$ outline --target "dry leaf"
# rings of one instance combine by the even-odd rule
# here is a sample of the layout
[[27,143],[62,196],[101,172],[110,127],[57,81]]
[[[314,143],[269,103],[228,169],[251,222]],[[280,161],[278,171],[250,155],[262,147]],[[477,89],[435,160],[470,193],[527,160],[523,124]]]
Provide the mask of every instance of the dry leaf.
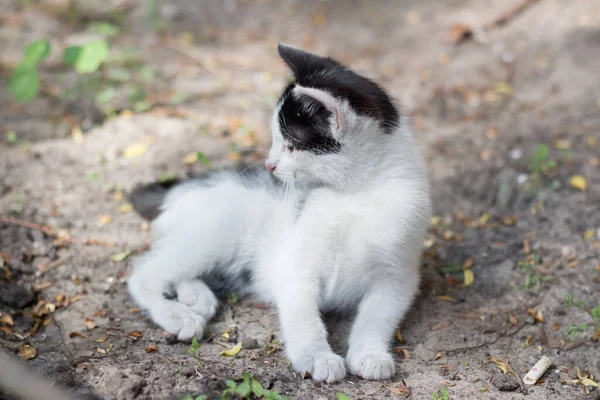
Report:
[[465,287],[471,285],[474,281],[474,274],[472,270],[470,269],[466,269],[463,271],[464,275],[464,280],[463,284]]
[[398,329],[396,333],[396,337],[399,342],[402,343],[404,342],[404,340],[400,330]]
[[406,384],[400,383],[394,386],[385,386],[385,388],[395,395],[400,396],[407,396],[411,393],[410,392],[409,388],[404,385]]
[[182,159],[182,163],[188,165],[194,164],[198,159],[198,157],[197,152],[193,152],[188,154]]
[[539,310],[536,311],[535,309],[528,309],[528,313],[538,322],[543,323],[544,321],[544,319],[541,311]]
[[442,321],[432,326],[431,329],[433,331],[444,329],[450,326],[451,322],[452,321]]
[[37,354],[37,351],[35,347],[28,345],[24,344],[19,348],[18,353],[18,355],[21,359],[28,360],[35,358]]
[[465,261],[463,265],[464,268],[466,269],[470,269],[472,267],[473,263],[473,259],[472,257],[468,257]]
[[456,302],[457,300],[449,296],[444,295],[442,296],[437,296],[438,299],[451,302]]
[[239,341],[236,345],[229,349],[225,350],[223,350],[219,355],[231,357],[236,355],[241,351],[242,347],[242,343],[240,342]]
[[105,343],[109,336],[110,335],[106,334],[104,336],[95,340],[95,342],[100,343]]
[[7,325],[13,326],[14,324],[14,322],[12,316],[8,314],[6,314],[1,317],[0,318],[0,323],[3,323]]
[[551,326],[551,330],[554,331],[558,331],[556,330],[560,329],[560,324],[557,322],[556,322]]
[[592,230],[586,230],[583,236],[585,241],[588,241],[594,238],[595,234],[596,233]]
[[488,360],[495,363],[500,370],[505,374],[509,373],[511,368],[509,366],[504,360],[498,358],[490,357]]
[[146,353],[150,353],[155,352],[157,351],[157,347],[156,344],[151,344],[150,346],[145,349]]
[[148,150],[148,146],[144,143],[136,143],[126,148],[123,153],[124,157],[129,158],[134,158],[139,156],[143,154]]
[[518,321],[516,317],[514,315],[510,315],[512,316],[509,316],[509,321],[511,325],[516,325]]
[[479,226],[484,226],[488,221],[491,217],[491,214],[487,213],[485,213],[479,218],[478,223]]
[[97,215],[96,220],[97,218],[97,226],[100,227],[104,226],[108,224],[112,221],[112,218],[110,216],[104,215]]
[[84,141],[84,136],[81,129],[81,128],[77,125],[72,128],[71,133],[71,137],[74,143],[78,144],[82,144]]
[[131,250],[127,250],[122,252],[114,254],[110,258],[112,261],[119,262],[123,261],[129,257],[132,253],[132,251]]
[[575,175],[570,178],[570,183],[573,187],[582,191],[585,191],[587,188],[587,183],[586,178],[580,175]]
[[441,358],[442,358],[442,354],[439,352],[437,352],[433,359],[433,361],[437,360]]
[[69,333],[69,338],[79,337],[84,338],[88,338],[88,336],[78,331],[74,331]]
[[554,142],[555,149],[564,150],[570,149],[571,145],[568,139],[559,139]]
[[87,317],[86,317],[84,321],[85,325],[86,325],[87,329],[91,330],[95,328],[96,326],[96,325],[91,318]]
[[34,289],[38,291],[48,288],[54,285],[53,284],[52,282],[41,282],[43,283],[38,283],[34,285]]
[[129,307],[128,312],[133,313],[139,313],[141,310],[138,308],[130,308]]
[[467,38],[471,36],[473,32],[472,31],[471,27],[465,24],[454,24],[448,32],[447,35],[447,40],[451,42],[456,44]]
[[144,335],[139,331],[135,330],[127,334],[127,336],[135,340],[136,340]]
[[127,203],[129,204],[125,204],[121,205],[118,209],[118,212],[123,213],[128,213],[132,211],[133,209],[133,208],[132,204],[131,204]]

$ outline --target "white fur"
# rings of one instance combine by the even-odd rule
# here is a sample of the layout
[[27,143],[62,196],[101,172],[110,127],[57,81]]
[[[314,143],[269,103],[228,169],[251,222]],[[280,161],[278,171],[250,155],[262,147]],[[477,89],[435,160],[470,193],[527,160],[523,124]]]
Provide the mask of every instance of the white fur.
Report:
[[[247,187],[231,174],[216,176],[212,185],[190,182],[177,187],[168,194],[159,217],[152,223],[156,238],[152,249],[138,260],[129,281],[129,290],[136,302],[149,311],[153,321],[183,341],[202,334],[207,323],[217,310],[217,298],[198,277],[219,266],[239,274],[244,266],[251,265],[255,282],[249,290],[254,297],[273,303],[278,309],[286,351],[295,369],[301,372],[308,371],[316,381],[334,382],[344,378],[347,367],[351,373],[367,379],[389,379],[395,372],[389,341],[419,289],[421,249],[430,214],[429,186],[418,148],[404,119],[394,134],[384,134],[377,121],[355,114],[346,102],[335,99],[336,103],[328,106],[339,110],[343,122],[338,137],[343,149],[338,153],[316,155],[303,151],[290,151],[280,131],[276,110],[272,125],[273,142],[268,161],[276,165],[275,175],[289,185],[283,196],[265,186]],[[357,316],[349,338],[349,349],[345,360],[331,351],[320,312],[327,310],[357,310]],[[177,301],[166,299],[162,294],[173,287],[178,295]],[[336,114],[332,113],[332,129],[337,128]]]

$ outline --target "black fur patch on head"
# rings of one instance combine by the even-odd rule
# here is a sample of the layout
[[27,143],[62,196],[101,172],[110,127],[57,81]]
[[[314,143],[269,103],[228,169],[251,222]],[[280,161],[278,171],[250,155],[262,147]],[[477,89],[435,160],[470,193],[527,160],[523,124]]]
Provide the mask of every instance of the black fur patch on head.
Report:
[[[324,90],[336,97],[347,100],[352,108],[359,114],[379,120],[385,132],[389,134],[399,125],[400,114],[390,98],[382,88],[372,81],[359,75],[340,63],[328,57],[323,57],[292,47],[279,44],[278,49],[279,54],[293,72],[297,84],[306,87]],[[292,89],[288,86],[283,96]]]
[[329,119],[332,113],[318,102],[303,98],[302,100],[297,99],[291,92],[295,84],[290,84],[286,89],[283,96],[283,102],[278,114],[279,124],[283,137],[296,149],[303,151],[308,151],[318,154],[337,153],[341,148],[341,144],[331,136]]

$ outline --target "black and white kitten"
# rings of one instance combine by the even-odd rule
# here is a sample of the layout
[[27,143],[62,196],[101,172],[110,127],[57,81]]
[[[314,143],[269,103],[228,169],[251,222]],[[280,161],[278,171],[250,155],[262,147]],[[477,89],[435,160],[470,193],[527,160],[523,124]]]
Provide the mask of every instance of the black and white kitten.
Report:
[[[295,79],[285,90],[278,102],[272,120],[272,143],[265,169],[242,173],[219,171],[165,188],[157,184],[138,189],[132,196],[133,205],[143,215],[154,219],[152,227],[156,237],[151,250],[137,261],[128,283],[130,292],[135,301],[149,312],[154,322],[183,341],[202,336],[207,323],[215,314],[219,303],[214,291],[226,288],[249,294],[260,300],[272,303],[278,310],[286,352],[296,370],[310,373],[314,380],[332,382],[344,378],[347,368],[351,373],[367,379],[387,379],[394,375],[394,363],[389,344],[395,329],[411,304],[419,287],[421,250],[430,215],[430,196],[427,175],[415,140],[387,94],[377,85],[330,58],[325,58],[288,46],[278,45],[279,54],[291,69]],[[331,350],[320,312],[356,310],[357,314],[349,339],[349,348],[345,360]]]

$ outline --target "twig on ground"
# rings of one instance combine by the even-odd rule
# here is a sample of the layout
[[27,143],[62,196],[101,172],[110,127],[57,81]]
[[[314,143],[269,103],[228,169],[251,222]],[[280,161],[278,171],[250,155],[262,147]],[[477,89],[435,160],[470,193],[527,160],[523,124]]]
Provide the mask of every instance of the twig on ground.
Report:
[[489,356],[488,360],[495,363],[499,365],[504,365],[508,371],[510,373],[514,375],[519,383],[522,393],[526,395],[527,391],[525,384],[520,376],[512,367],[507,361],[498,358],[490,357]]
[[[521,13],[527,8],[537,2],[539,0],[522,0],[521,2],[507,9],[481,26],[481,30],[489,30],[504,25],[512,19]],[[464,24],[455,24],[449,32],[449,40],[457,44],[461,43],[463,41],[472,37],[477,29],[472,26]]]
[[17,225],[31,229],[40,231],[51,237],[53,237],[61,241],[76,244],[80,244],[95,245],[105,247],[113,247],[117,244],[111,242],[107,242],[99,239],[91,238],[84,240],[78,240],[54,230],[50,227],[33,223],[8,216],[4,216],[0,215],[0,222]]
[[438,349],[434,350],[430,349],[426,349],[435,352],[442,352],[447,354],[451,354],[469,351],[478,349],[497,343],[500,339],[512,336],[516,334],[526,326],[531,325],[527,323],[524,323],[511,332],[507,333],[501,334],[492,341],[482,343],[478,345],[457,348],[444,350],[445,349]]

